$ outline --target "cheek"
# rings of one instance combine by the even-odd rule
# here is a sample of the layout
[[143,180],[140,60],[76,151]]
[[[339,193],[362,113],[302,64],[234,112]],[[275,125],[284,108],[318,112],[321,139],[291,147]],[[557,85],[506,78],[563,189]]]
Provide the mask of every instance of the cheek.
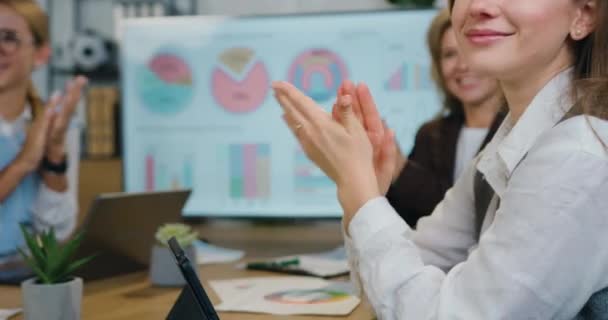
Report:
[[19,69],[23,71],[28,73],[32,72],[35,68],[35,58],[33,54],[28,52],[22,52],[19,56],[14,59],[15,64],[19,67]]
[[443,78],[445,85],[452,94],[456,94],[459,88],[454,75],[455,73],[454,69],[455,69],[453,65],[452,64],[451,69],[449,65],[448,68],[444,69],[443,76]]
[[481,86],[484,92],[494,92],[494,91],[498,90],[498,83],[496,80],[486,79],[483,81]]
[[453,73],[456,66],[455,59],[446,59],[441,62],[441,71],[443,78],[447,81],[451,78]]
[[467,12],[468,4],[469,0],[459,0],[455,1],[454,5],[451,11],[451,19],[452,25],[456,35],[457,40],[460,39],[460,30],[462,30]]
[[505,15],[512,18],[512,22],[520,31],[527,41],[540,45],[552,40],[555,37],[561,37],[565,35],[569,32],[571,17],[574,8],[570,5],[572,0],[535,0],[535,4],[531,5],[532,2],[523,1],[519,1],[517,6],[512,6],[508,12],[505,12]]

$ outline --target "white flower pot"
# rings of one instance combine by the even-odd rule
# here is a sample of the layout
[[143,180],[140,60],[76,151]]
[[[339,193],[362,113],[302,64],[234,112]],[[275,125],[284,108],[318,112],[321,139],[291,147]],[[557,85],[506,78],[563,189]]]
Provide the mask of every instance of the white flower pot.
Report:
[[23,301],[23,305],[25,320],[79,320],[81,315],[81,304],[83,292],[83,282],[81,278],[75,278],[69,282],[56,284],[37,284],[35,279],[30,279],[25,281],[21,284]]
[[[180,287],[185,286],[186,282],[177,265],[173,254],[169,248],[162,246],[156,245],[152,248],[152,252],[150,266],[150,280],[153,285],[172,287]],[[186,255],[190,260],[196,271],[196,254],[195,247],[191,245],[191,246],[184,248]]]

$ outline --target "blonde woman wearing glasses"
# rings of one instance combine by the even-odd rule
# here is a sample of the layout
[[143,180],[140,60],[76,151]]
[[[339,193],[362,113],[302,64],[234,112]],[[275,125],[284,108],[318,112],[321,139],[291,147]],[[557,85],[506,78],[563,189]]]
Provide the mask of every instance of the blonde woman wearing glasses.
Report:
[[23,224],[35,230],[54,228],[59,239],[67,238],[75,226],[77,209],[76,192],[79,152],[78,129],[70,126],[70,119],[80,97],[81,90],[86,83],[86,79],[79,77],[69,82],[63,95],[55,94],[46,105],[39,98],[30,80],[32,71],[47,62],[50,53],[47,17],[34,0],[8,0],[0,2],[0,281],[16,282],[29,274],[17,257],[17,249],[25,245],[18,225]]

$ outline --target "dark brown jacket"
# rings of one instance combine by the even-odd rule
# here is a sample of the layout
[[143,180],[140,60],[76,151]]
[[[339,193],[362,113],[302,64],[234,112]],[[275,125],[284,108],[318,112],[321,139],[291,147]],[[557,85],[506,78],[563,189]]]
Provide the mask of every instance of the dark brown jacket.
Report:
[[[434,208],[443,198],[445,193],[454,183],[453,179],[455,163],[456,148],[459,135],[464,123],[464,117],[460,115],[451,115],[428,122],[423,125],[417,134],[414,146],[410,154],[406,165],[387,193],[387,199],[400,215],[410,226],[414,227],[420,217],[431,214]],[[505,114],[499,112],[490,128],[481,146],[480,151],[489,142],[504,119]]]

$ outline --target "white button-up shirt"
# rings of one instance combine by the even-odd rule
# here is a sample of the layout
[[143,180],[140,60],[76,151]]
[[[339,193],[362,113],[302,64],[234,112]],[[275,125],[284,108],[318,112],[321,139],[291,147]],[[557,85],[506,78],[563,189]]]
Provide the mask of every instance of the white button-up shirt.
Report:
[[[558,123],[571,105],[568,95],[571,73],[569,69],[561,73],[549,82],[537,95],[516,124],[509,115],[493,139],[435,209],[432,215],[419,220],[416,230],[412,230],[398,215],[384,197],[372,199],[359,210],[348,227],[350,238],[345,236],[347,250],[355,281],[359,281],[380,319],[573,319],[592,294],[608,286],[608,151],[599,138],[608,144],[608,121],[588,116],[577,116]],[[473,182],[476,169],[483,173],[496,194],[483,223],[480,242],[476,239]],[[497,196],[501,200],[497,211]]]

